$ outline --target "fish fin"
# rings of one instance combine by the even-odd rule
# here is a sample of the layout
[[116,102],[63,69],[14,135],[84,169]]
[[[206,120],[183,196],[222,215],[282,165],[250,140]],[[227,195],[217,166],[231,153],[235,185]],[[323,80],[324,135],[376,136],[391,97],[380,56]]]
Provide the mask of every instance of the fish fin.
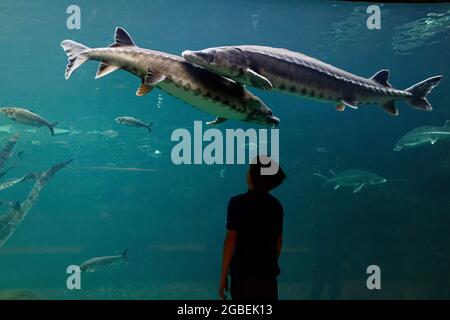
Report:
[[61,45],[68,57],[68,62],[66,68],[65,75],[66,81],[70,77],[73,72],[84,63],[90,59],[82,55],[82,53],[90,48],[84,45],[71,40],[65,40],[61,42]]
[[442,78],[441,74],[440,76],[435,76],[422,81],[404,90],[412,95],[406,98],[407,102],[414,108],[426,111],[432,111],[432,107],[426,98],[429,93],[438,85]]
[[148,71],[143,81],[146,85],[153,86],[154,86],[163,81],[166,79],[166,76],[162,74],[158,73],[153,73],[155,72]]
[[395,102],[392,100],[382,105],[382,107],[385,111],[391,115],[396,116],[398,116],[399,112],[395,105]]
[[152,86],[150,86],[144,83],[142,83],[137,90],[136,93],[137,96],[143,96],[147,94],[152,90]]
[[437,139],[433,139],[429,142],[433,145],[437,142]]
[[340,186],[339,184],[336,184],[333,189],[334,190],[336,190],[341,187]]
[[131,37],[126,30],[120,27],[116,27],[115,34],[115,42],[109,47],[115,47],[132,46],[136,46],[134,42]]
[[341,99],[341,103],[342,103],[347,107],[354,109],[358,109],[357,103],[356,101],[352,101]]
[[360,185],[354,188],[353,193],[357,193],[366,185],[364,184],[360,184]]
[[389,70],[384,69],[379,71],[370,78],[370,79],[374,81],[378,84],[388,87],[392,87],[392,85],[388,82],[389,76]]
[[444,127],[450,127],[450,120],[448,120],[444,123]]
[[328,180],[328,177],[325,176],[319,173],[314,173],[314,175],[324,180]]
[[151,133],[152,132],[151,125],[150,125],[146,127],[149,133]]
[[49,124],[48,127],[53,137],[55,135],[54,131],[54,127],[59,123],[57,122],[56,122]]
[[128,262],[129,262],[127,255],[128,251],[128,249],[125,249],[122,254],[123,259]]
[[257,73],[251,69],[247,69],[246,72],[248,74],[251,84],[256,87],[263,90],[268,91],[273,89],[273,85],[272,84],[268,79]]
[[333,170],[329,170],[329,171],[332,175],[336,175],[336,174]]
[[96,74],[95,79],[97,79],[107,75],[119,69],[120,69],[120,67],[109,64],[105,62],[101,62],[99,66],[98,70]]
[[344,111],[346,106],[345,105],[344,103],[338,103],[335,107],[337,111],[341,111],[340,112]]
[[207,125],[216,125],[224,122],[228,120],[228,119],[221,117],[215,117],[217,118],[212,121],[206,122]]

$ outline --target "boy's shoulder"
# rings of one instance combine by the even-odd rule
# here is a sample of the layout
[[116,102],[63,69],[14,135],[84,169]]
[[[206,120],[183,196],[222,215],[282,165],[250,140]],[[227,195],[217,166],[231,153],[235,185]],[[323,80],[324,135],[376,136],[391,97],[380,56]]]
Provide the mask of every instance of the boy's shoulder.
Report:
[[[253,195],[248,192],[246,192],[233,196],[230,200],[230,202],[237,202],[241,201],[246,200],[250,197],[253,197]],[[269,201],[273,202],[280,206],[281,206],[281,203],[276,197],[269,193],[262,193],[258,195],[258,197],[262,197],[268,199],[269,199]]]
[[247,198],[248,197],[248,193],[246,192],[244,193],[243,193],[236,195],[232,197],[231,196],[230,202],[234,202],[242,200]]

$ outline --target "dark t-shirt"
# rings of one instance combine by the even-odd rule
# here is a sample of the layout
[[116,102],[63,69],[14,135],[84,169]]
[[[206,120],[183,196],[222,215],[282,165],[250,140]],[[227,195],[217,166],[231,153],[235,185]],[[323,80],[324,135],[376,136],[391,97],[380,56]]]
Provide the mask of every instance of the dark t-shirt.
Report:
[[227,222],[227,229],[232,230],[237,232],[237,241],[234,253],[231,261],[230,272],[231,275],[261,274],[268,275],[277,275],[281,272],[278,265],[277,248],[277,242],[278,236],[282,234],[283,216],[283,209],[281,203],[274,197],[268,193],[249,191],[246,193],[235,196],[231,199],[228,205]]

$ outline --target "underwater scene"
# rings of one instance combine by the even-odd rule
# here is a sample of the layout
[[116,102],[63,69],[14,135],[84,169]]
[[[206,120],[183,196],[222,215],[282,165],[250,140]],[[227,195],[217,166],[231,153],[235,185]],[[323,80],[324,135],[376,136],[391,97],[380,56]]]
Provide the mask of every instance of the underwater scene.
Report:
[[[340,1],[204,0],[109,1],[1,0],[0,5],[0,209],[0,299],[217,299],[229,199],[247,191],[247,172],[251,155],[268,154],[276,159],[288,178],[270,193],[282,204],[284,215],[278,282],[278,299],[450,299],[450,62],[450,3],[376,4]],[[249,132],[248,139],[236,139],[230,151],[228,132]],[[224,149],[211,152],[213,140]],[[250,140],[252,132],[258,133],[259,140]],[[247,157],[239,163],[239,150]]]

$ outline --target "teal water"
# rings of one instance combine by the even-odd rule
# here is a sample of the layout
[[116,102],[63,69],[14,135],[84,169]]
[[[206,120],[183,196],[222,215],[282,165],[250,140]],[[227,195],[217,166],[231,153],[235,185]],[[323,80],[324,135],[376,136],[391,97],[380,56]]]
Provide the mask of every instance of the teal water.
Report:
[[[62,39],[71,39],[93,47],[107,46],[112,42],[115,26],[125,27],[140,47],[178,54],[187,49],[196,50],[220,45],[255,44],[286,48],[313,56],[359,75],[369,76],[383,68],[390,68],[392,85],[405,88],[432,75],[442,74],[445,78],[429,97],[435,111],[428,113],[415,110],[399,102],[400,115],[393,118],[377,107],[364,107],[339,113],[331,105],[251,88],[280,118],[280,162],[289,179],[274,192],[285,208],[284,250],[281,257],[280,299],[311,299],[450,298],[450,253],[448,249],[450,229],[450,155],[448,141],[401,152],[393,152],[393,145],[405,132],[422,125],[441,125],[450,118],[449,95],[449,53],[450,4],[382,5],[382,30],[366,29],[366,4],[325,1],[142,1],[76,1],[81,10],[81,30],[68,30],[66,9],[72,2],[51,0],[43,1],[3,0],[0,4],[0,106],[19,106],[28,108],[59,124],[60,128],[71,130],[71,134],[52,137],[45,128],[35,133],[26,133],[21,125],[13,128],[22,134],[15,151],[24,150],[23,160],[14,156],[10,161],[17,164],[3,179],[19,177],[30,171],[43,171],[55,163],[76,156],[76,163],[58,173],[44,190],[27,217],[0,251],[0,297],[27,292],[50,299],[216,299],[227,204],[230,197],[245,190],[245,165],[174,165],[170,159],[172,131],[177,128],[191,129],[195,120],[209,121],[214,118],[156,89],[143,98],[134,96],[140,80],[122,70],[94,81],[97,63],[90,62],[82,66],[68,82],[63,78],[67,57],[59,45]],[[353,168],[367,169],[389,179],[385,185],[368,187],[356,194],[344,188],[335,191],[324,187],[314,172],[340,171]],[[82,274],[82,290],[68,290],[66,268],[96,256],[120,254],[126,247],[129,251],[130,264],[96,273]],[[145,130],[123,127],[113,121],[123,114],[154,122],[152,135]],[[0,192],[0,200],[24,200],[34,182],[26,182]],[[379,264],[382,274],[382,290],[367,290],[366,267]],[[233,121],[220,125],[219,129],[259,126]],[[11,133],[0,133],[3,145],[10,137]],[[119,170],[121,168],[143,168],[149,171]],[[1,116],[0,126],[12,124]]]

